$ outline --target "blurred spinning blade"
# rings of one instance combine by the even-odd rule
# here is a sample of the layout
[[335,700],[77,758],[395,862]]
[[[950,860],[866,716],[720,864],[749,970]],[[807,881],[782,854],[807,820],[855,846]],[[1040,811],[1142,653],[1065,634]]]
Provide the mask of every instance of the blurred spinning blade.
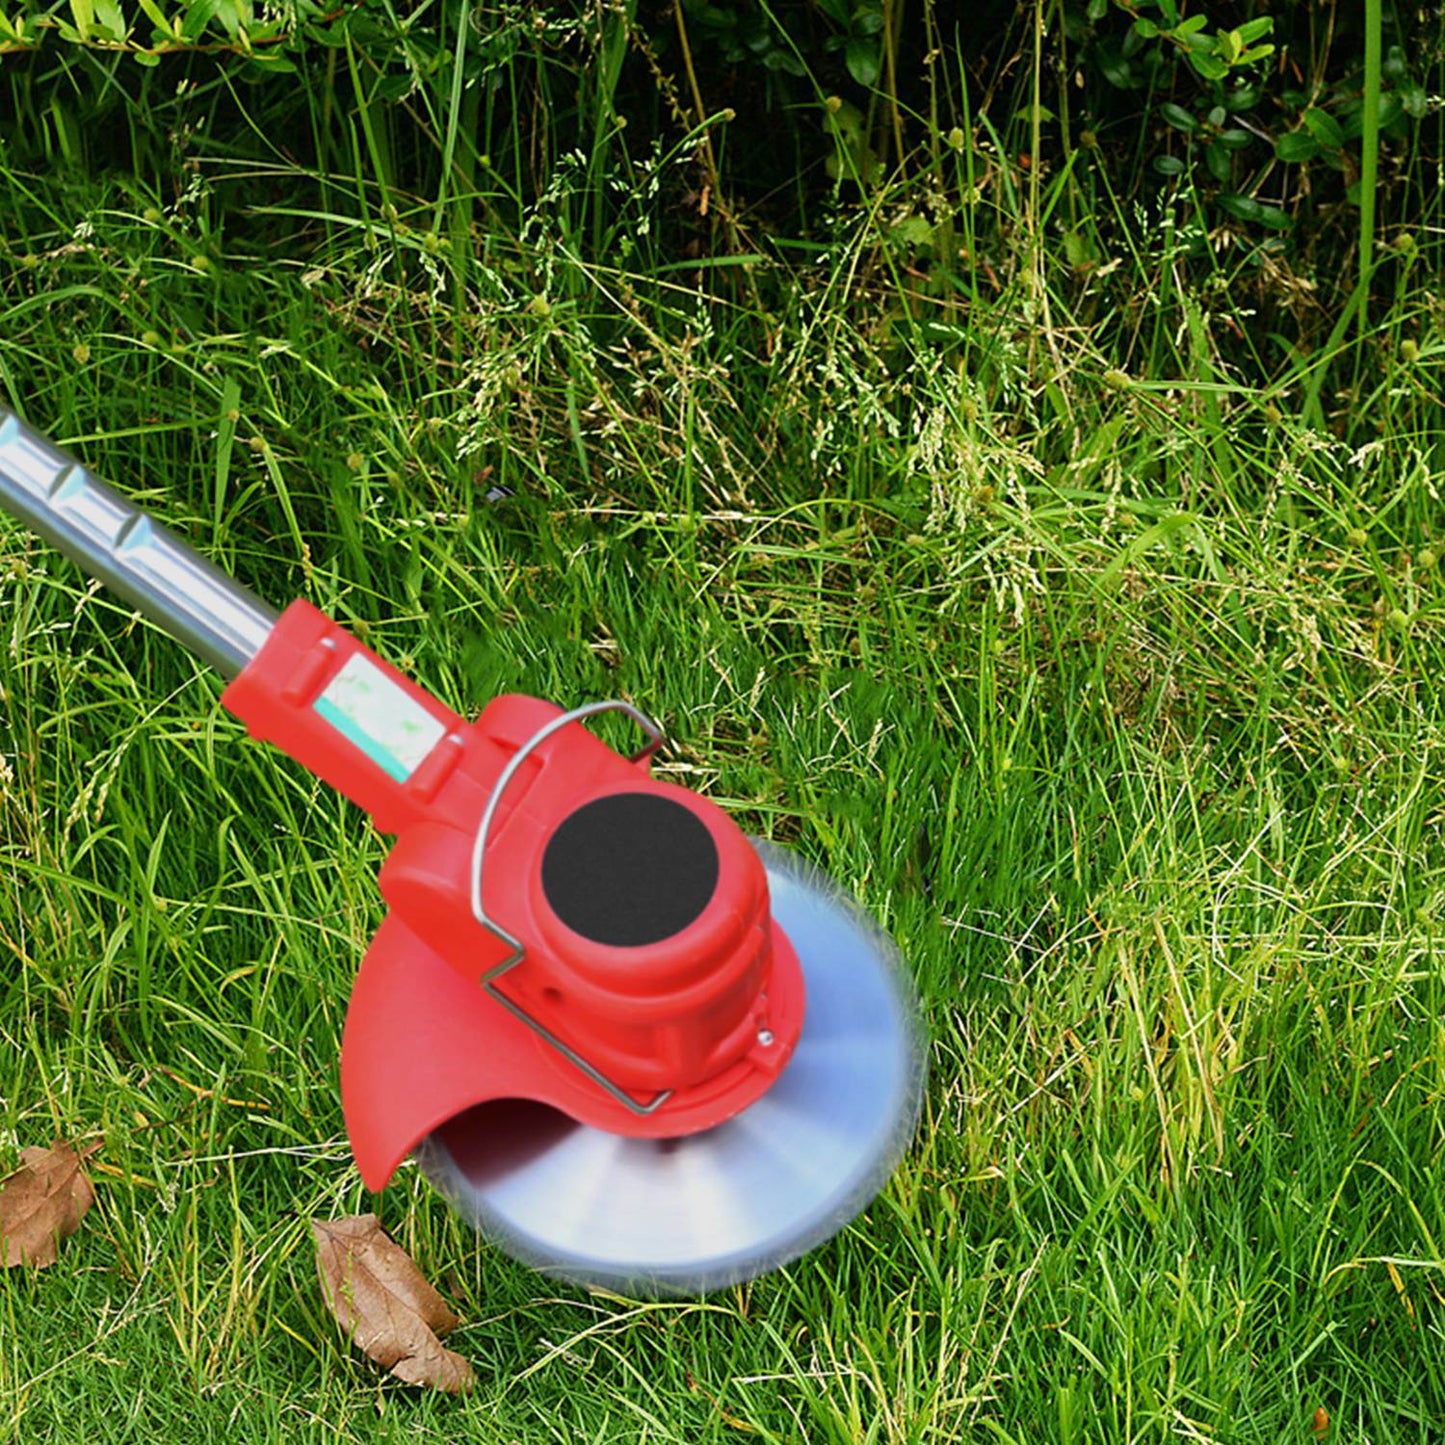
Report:
[[418,1155],[425,1173],[459,1212],[508,1253],[551,1275],[635,1295],[697,1294],[751,1278],[796,1258],[845,1226],[881,1190],[914,1133],[925,1083],[926,1060],[913,989],[895,946],[857,906],[821,873],[779,847],[758,843],[769,881],[774,917],[798,952],[807,992],[805,1023],[794,1056],[770,1092],[740,1115],[701,1134],[663,1140],[622,1137],[577,1123],[542,1104],[508,1099],[472,1109],[426,1139]]

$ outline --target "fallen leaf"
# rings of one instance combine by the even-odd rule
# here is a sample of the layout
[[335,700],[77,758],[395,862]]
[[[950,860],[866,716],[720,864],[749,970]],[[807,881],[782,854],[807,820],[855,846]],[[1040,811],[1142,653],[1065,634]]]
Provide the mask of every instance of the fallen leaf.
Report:
[[326,1305],[350,1339],[372,1359],[409,1384],[430,1385],[452,1394],[468,1392],[475,1383],[471,1365],[461,1356],[443,1347],[438,1338],[460,1323],[406,1253],[384,1233],[375,1214],[326,1221],[312,1219],[320,1281]]
[[55,1263],[60,1239],[75,1233],[94,1200],[94,1191],[81,1165],[101,1145],[98,1140],[80,1152],[58,1140],[48,1149],[32,1146],[21,1151],[21,1167],[0,1181],[0,1239],[3,1243],[5,1268],[28,1264],[40,1269]]

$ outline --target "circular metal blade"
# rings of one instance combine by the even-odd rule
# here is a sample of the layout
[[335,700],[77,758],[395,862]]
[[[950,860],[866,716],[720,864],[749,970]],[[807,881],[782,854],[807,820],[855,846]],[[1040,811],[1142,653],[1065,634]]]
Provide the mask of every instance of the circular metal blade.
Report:
[[771,892],[772,913],[798,953],[807,990],[805,1023],[793,1057],[769,1092],[737,1117],[703,1133],[667,1140],[629,1138],[591,1128],[531,1101],[501,1101],[476,1108],[426,1140],[417,1155],[427,1176],[458,1210],[507,1252],[552,1275],[637,1295],[694,1294],[748,1279],[787,1262],[830,1237],[863,1209],[885,1183],[912,1136],[921,1104],[927,1062],[912,986],[892,941],[830,880],[782,848],[759,842]]

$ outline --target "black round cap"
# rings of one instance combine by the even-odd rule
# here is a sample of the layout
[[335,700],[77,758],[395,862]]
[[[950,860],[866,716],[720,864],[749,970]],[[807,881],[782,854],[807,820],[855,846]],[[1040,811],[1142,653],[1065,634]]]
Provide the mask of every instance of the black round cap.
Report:
[[658,942],[683,930],[701,914],[715,892],[719,873],[718,851],[709,830],[697,815],[678,802],[654,793],[628,792],[600,797],[570,813],[549,839],[542,861],[542,887],[549,907],[570,930],[596,943],[635,948]]

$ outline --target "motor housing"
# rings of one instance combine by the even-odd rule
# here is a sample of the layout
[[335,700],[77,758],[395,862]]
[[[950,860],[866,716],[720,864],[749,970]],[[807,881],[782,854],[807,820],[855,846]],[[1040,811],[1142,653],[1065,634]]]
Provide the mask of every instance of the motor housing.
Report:
[[625,759],[550,703],[514,695],[500,696],[467,724],[308,603],[299,600],[284,612],[267,642],[224,692],[222,701],[255,735],[275,744],[363,807],[381,830],[398,834],[379,879],[390,912],[363,960],[347,1015],[341,1064],[343,1109],[357,1162],[369,1187],[380,1188],[421,1139],[470,1107],[498,1098],[536,1099],[596,1128],[641,1137],[681,1136],[714,1126],[754,1103],[785,1068],[802,1028],[805,998],[796,954],[770,915],[766,872],[752,845],[723,811],[700,796],[650,776],[650,751]]

